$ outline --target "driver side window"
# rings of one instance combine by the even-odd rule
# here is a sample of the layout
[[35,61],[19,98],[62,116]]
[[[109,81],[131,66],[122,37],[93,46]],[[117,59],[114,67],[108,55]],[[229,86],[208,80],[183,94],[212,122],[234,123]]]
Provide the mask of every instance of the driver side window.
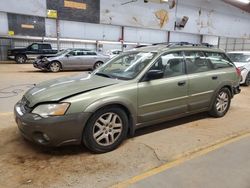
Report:
[[164,54],[158,58],[154,65],[152,66],[150,70],[159,70],[163,72],[163,78],[165,78],[177,76],[184,75],[185,73],[185,67],[184,60],[183,56],[181,52],[174,52],[172,53]]

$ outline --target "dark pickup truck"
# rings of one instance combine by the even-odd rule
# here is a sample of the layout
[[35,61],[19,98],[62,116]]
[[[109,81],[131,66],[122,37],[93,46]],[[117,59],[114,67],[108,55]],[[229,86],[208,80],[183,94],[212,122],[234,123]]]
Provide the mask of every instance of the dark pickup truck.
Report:
[[21,64],[26,62],[26,61],[31,59],[35,59],[39,56],[43,56],[43,55],[47,57],[50,56],[54,56],[57,52],[57,50],[53,50],[50,44],[46,43],[34,43],[25,48],[19,48],[9,49],[7,53],[8,53],[8,59],[11,59],[17,61],[15,62]]

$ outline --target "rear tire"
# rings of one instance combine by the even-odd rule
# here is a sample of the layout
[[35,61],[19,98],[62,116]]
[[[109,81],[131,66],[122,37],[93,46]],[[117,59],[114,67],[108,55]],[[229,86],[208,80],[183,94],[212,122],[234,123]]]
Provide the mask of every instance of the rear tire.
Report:
[[246,77],[245,83],[244,84],[245,86],[249,86],[250,84],[250,73],[249,71]]
[[22,64],[26,63],[27,59],[27,57],[26,56],[22,54],[19,54],[15,56],[15,59],[16,63],[21,64]]
[[83,133],[83,142],[85,146],[93,152],[96,153],[103,153],[111,151],[117,148],[127,136],[128,128],[128,118],[125,112],[121,109],[117,107],[105,107],[95,112],[86,125],[85,129]]
[[210,115],[217,118],[222,117],[225,115],[230,107],[231,101],[231,93],[228,88],[223,88],[216,94],[215,101],[214,99],[213,104],[211,110],[209,112]]
[[103,65],[103,62],[99,62],[101,61],[95,63],[93,68],[94,70]]
[[49,70],[52,72],[59,72],[61,69],[61,64],[59,62],[55,61],[51,62],[49,66]]

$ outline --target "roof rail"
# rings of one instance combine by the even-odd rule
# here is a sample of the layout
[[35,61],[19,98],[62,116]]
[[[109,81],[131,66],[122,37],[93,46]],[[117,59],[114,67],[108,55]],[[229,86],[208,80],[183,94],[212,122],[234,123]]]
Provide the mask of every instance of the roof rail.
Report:
[[208,43],[203,43],[197,44],[197,43],[181,42],[169,42],[171,43],[165,42],[167,43],[155,43],[152,45],[165,45],[170,48],[170,47],[183,46],[199,46],[211,48],[215,46]]

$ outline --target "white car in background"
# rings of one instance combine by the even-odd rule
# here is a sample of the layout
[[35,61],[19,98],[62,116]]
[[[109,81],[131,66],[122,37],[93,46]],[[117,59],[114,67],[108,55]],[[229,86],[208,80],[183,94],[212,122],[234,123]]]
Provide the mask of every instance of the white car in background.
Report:
[[233,61],[237,68],[239,68],[241,70],[241,74],[242,78],[240,83],[245,85],[248,86],[250,85],[250,51],[231,51],[233,52],[228,52],[228,55],[232,61]]
[[120,54],[121,52],[122,54],[122,50],[116,49],[112,49],[114,50],[109,50],[106,52],[106,56],[107,55],[111,58],[112,58]]

